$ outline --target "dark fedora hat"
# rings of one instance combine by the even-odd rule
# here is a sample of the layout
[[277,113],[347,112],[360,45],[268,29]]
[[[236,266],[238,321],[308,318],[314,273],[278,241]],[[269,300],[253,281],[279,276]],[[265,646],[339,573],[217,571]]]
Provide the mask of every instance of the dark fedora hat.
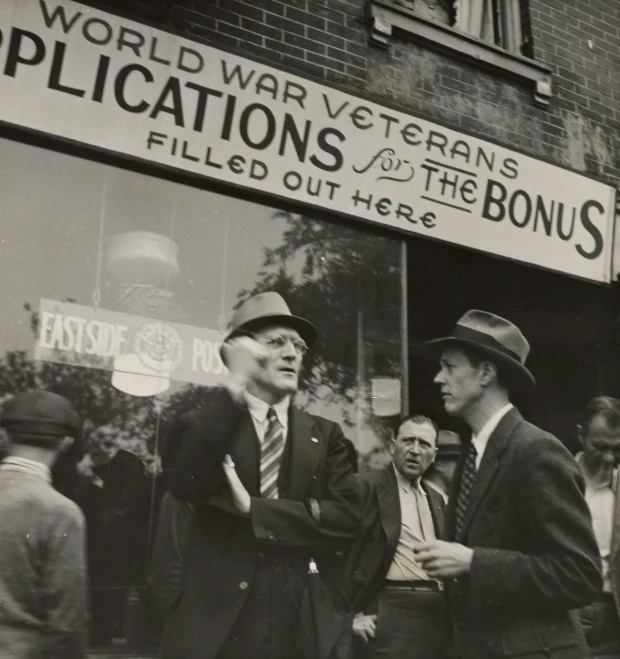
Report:
[[0,421],[0,426],[6,429],[16,441],[44,445],[48,444],[52,446],[65,436],[76,438],[80,437],[82,426],[81,419],[70,402],[64,397],[45,390],[34,390],[29,392],[20,394],[9,400],[4,404]]
[[230,324],[230,331],[224,342],[236,337],[251,334],[255,331],[272,324],[279,324],[295,329],[310,348],[315,343],[317,336],[317,330],[310,322],[300,317],[293,315],[285,301],[279,293],[270,291],[257,294],[244,301],[234,314]]
[[536,382],[530,371],[526,368],[525,363],[530,350],[529,344],[519,329],[510,321],[489,312],[477,310],[469,310],[458,320],[451,335],[426,342],[430,347],[442,349],[450,344],[459,344],[467,346],[497,364],[499,370],[509,382],[513,393],[527,395],[534,389]]
[[439,432],[437,439],[438,458],[454,456],[459,456],[462,452],[463,443],[458,433],[449,430],[441,429]]

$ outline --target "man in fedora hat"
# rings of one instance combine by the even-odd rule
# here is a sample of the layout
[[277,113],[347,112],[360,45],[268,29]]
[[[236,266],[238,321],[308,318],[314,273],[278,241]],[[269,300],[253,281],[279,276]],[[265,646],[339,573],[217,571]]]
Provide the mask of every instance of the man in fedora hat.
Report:
[[439,385],[446,412],[465,421],[472,431],[472,438],[457,470],[446,514],[446,534],[450,541],[422,543],[415,549],[416,556],[431,577],[447,580],[452,615],[455,645],[460,659],[512,657],[559,659],[583,659],[583,636],[569,612],[597,598],[602,583],[598,551],[584,494],[584,479],[569,452],[556,438],[524,420],[510,399],[529,395],[535,386],[534,378],[525,365],[530,346],[517,326],[489,312],[470,310],[458,322],[451,336],[429,342],[431,347],[440,349],[440,369],[434,381]]
[[79,659],[84,656],[86,635],[86,570],[84,521],[78,506],[52,488],[50,468],[80,433],[81,421],[68,400],[51,392],[38,390],[16,396],[4,404],[0,424],[6,430],[9,442],[7,455],[0,464],[0,656],[15,659]]
[[[233,316],[231,330],[222,347],[221,355],[230,372],[222,389],[210,392],[203,411],[185,416],[173,433],[179,449],[170,477],[170,491],[175,498],[193,502],[194,520],[184,553],[184,561],[178,598],[168,614],[161,653],[165,659],[294,659],[306,655],[299,646],[306,628],[300,628],[300,611],[305,595],[310,558],[315,559],[322,579],[336,596],[343,557],[337,557],[359,530],[358,495],[349,480],[352,470],[339,425],[296,408],[290,400],[297,390],[303,355],[316,340],[316,328],[308,321],[292,314],[279,293],[265,292],[246,300]],[[350,632],[350,623],[336,615],[321,618],[326,625],[306,644],[319,641],[330,655],[344,632]]]

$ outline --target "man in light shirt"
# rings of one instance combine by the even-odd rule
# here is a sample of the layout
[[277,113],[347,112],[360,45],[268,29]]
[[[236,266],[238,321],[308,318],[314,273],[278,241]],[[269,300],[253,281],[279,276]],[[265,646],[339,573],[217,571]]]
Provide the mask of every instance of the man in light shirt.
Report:
[[597,598],[602,584],[599,555],[585,498],[583,477],[571,454],[556,438],[524,420],[510,400],[531,394],[536,381],[525,365],[530,345],[515,324],[486,311],[470,310],[458,321],[451,335],[428,343],[440,352],[440,369],[434,381],[439,385],[446,412],[465,421],[473,434],[456,474],[446,513],[446,533],[450,541],[431,541],[416,546],[415,555],[431,578],[447,580],[456,651],[459,659],[491,659],[509,657],[560,659],[583,659],[583,633],[569,612]]
[[355,656],[382,657],[393,659],[447,659],[450,655],[447,608],[443,583],[430,578],[415,559],[413,550],[417,543],[440,538],[443,522],[443,499],[440,493],[428,488],[420,479],[437,455],[437,427],[431,419],[420,414],[403,418],[398,427],[392,445],[393,463],[381,470],[369,471],[357,476],[362,499],[362,532],[350,552],[347,567],[347,594],[356,613],[353,626],[357,644],[364,647]]
[[592,659],[620,659],[620,623],[618,603],[620,599],[620,494],[617,465],[620,461],[620,400],[604,396],[592,398],[586,408],[581,422],[576,428],[583,450],[576,458],[584,473],[586,485],[585,495],[592,517],[594,531],[602,562],[603,572],[603,590],[599,600],[588,605],[581,610],[581,620]]

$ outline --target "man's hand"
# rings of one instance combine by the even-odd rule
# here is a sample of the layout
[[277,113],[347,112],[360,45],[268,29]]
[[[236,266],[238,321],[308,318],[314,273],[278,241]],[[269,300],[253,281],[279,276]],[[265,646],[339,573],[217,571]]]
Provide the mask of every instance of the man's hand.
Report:
[[363,613],[357,613],[353,620],[353,634],[362,638],[366,642],[375,637],[377,615],[366,615]]
[[263,368],[268,352],[265,347],[250,337],[246,336],[240,336],[223,344],[221,350],[229,371],[229,376],[224,379],[223,384],[227,387],[234,398],[240,400],[248,381]]
[[230,456],[226,455],[223,465],[224,470],[229,486],[229,491],[224,494],[219,494],[212,497],[206,502],[209,504],[218,507],[227,512],[243,516],[249,516],[251,508],[251,497],[237,475],[234,464]]
[[473,556],[473,550],[461,544],[437,540],[418,544],[414,549],[414,555],[416,560],[431,578],[437,579],[444,578],[454,578],[469,574]]

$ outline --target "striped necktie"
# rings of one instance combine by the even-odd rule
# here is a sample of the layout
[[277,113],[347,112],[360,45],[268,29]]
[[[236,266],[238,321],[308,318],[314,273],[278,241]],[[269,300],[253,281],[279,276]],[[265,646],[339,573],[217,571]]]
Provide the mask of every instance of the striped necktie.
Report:
[[284,446],[283,426],[279,421],[274,408],[270,407],[268,411],[267,418],[268,423],[264,439],[261,448],[261,460],[260,464],[261,482],[261,496],[264,498],[278,498],[278,488],[277,483]]
[[464,525],[465,517],[469,502],[471,493],[474,486],[477,472],[476,463],[477,451],[472,441],[468,448],[460,480],[460,487],[456,503],[455,514],[455,540],[459,541],[462,540],[462,533]]

